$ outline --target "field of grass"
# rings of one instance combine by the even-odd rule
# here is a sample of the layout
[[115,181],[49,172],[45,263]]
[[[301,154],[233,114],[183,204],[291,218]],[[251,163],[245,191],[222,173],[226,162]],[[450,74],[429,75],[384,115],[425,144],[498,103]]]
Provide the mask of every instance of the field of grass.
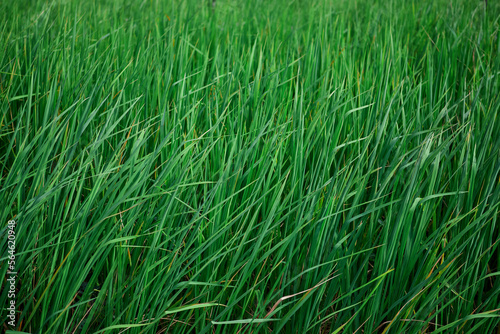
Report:
[[[495,1],[241,0],[136,0],[51,0],[37,1],[22,0],[0,2],[0,218],[2,331],[34,333],[500,333],[500,37],[500,3]],[[15,235],[15,327],[8,320],[8,235]],[[14,230],[8,227],[9,219],[17,221]]]

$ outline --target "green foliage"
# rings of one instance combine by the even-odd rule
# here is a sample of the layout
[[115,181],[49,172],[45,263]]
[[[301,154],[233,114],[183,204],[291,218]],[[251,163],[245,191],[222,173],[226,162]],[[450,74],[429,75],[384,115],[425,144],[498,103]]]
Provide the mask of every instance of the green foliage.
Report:
[[[23,1],[0,3],[0,168],[1,276],[6,287],[7,221],[16,219],[17,327],[8,329],[32,333],[336,333],[494,333],[500,329],[499,231],[500,181],[500,42],[499,35],[500,3],[479,1],[411,1],[255,0],[179,1],[175,0]],[[2,320],[6,318],[7,289],[1,289]]]

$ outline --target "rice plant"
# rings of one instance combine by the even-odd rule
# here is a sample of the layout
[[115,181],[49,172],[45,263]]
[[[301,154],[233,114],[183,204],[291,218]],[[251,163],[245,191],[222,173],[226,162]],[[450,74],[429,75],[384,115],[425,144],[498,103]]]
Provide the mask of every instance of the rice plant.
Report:
[[[492,1],[243,0],[89,0],[22,0],[0,2],[0,217],[2,329],[12,333],[500,333],[500,70],[500,3]],[[15,321],[9,324],[9,304],[15,300]],[[10,252],[10,235],[15,235],[15,262]],[[15,270],[14,295],[7,280]]]

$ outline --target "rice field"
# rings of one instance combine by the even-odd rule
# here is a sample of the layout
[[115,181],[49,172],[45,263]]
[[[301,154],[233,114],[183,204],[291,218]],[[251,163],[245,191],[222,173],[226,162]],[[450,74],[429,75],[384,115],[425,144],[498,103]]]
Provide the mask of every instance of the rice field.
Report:
[[500,3],[495,1],[297,0],[183,0],[50,0],[38,1],[20,0],[0,2],[0,217],[2,329],[7,333],[321,333],[500,333],[500,225]]

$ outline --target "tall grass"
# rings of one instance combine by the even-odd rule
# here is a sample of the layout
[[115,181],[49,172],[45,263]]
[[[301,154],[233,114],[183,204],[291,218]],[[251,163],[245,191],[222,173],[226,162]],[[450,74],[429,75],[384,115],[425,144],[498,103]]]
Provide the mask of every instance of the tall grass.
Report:
[[66,0],[33,2],[24,0],[0,4],[1,228],[2,320],[7,315],[7,221],[16,219],[17,325],[12,330],[35,333],[494,333],[500,331],[499,207],[500,203],[500,76],[499,2],[421,1],[246,0],[189,1],[82,1]]

